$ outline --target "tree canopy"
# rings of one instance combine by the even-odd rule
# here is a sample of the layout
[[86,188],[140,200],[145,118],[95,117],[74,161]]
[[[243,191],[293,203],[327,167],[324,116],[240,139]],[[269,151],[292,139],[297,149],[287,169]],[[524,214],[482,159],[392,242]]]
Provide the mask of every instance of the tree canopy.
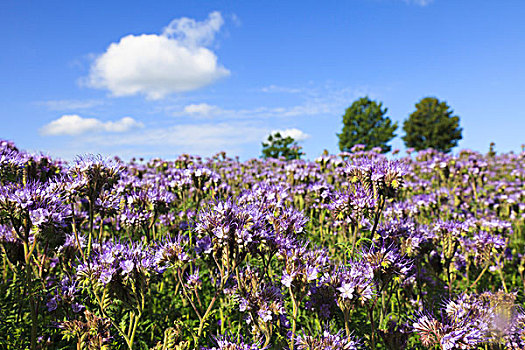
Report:
[[288,160],[295,159],[299,159],[304,153],[300,150],[302,149],[292,137],[288,136],[284,137],[278,132],[269,135],[266,142],[261,143],[263,147],[262,152],[263,158],[276,158],[283,157]]
[[458,141],[462,139],[462,128],[459,127],[459,116],[453,116],[453,112],[446,102],[443,102],[434,97],[425,97],[415,104],[416,109],[404,123],[403,128],[405,135],[401,138],[404,140],[406,147],[413,148],[418,151],[423,149],[432,148],[446,153],[450,152],[453,147],[457,146]]
[[383,152],[389,152],[392,148],[388,144],[396,135],[397,123],[393,123],[390,117],[386,116],[387,108],[383,108],[382,103],[371,100],[366,96],[357,100],[348,108],[343,116],[343,128],[341,133],[336,135],[339,137],[339,147],[341,151],[349,151],[354,146],[358,144],[364,145],[366,150],[370,150],[375,147],[380,147]]

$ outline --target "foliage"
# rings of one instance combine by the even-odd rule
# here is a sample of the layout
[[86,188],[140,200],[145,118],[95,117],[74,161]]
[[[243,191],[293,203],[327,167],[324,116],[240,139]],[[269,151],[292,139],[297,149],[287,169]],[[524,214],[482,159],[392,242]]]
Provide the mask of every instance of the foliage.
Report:
[[263,148],[262,150],[263,158],[276,158],[283,157],[287,160],[298,159],[304,154],[301,150],[301,148],[293,138],[289,136],[283,137],[280,132],[276,132],[269,135],[266,142],[262,143]]
[[457,146],[458,141],[462,139],[462,130],[459,126],[459,116],[453,116],[453,112],[445,102],[433,97],[427,97],[422,99],[415,105],[416,109],[404,123],[403,128],[406,135],[402,137],[407,148],[413,148],[418,151],[423,149],[432,148],[442,152],[448,153],[453,148]]
[[348,108],[343,116],[343,127],[342,132],[338,134],[339,140],[339,150],[349,152],[355,145],[365,145],[365,150],[370,150],[376,147],[380,147],[383,153],[391,151],[391,146],[387,144],[396,136],[397,123],[392,123],[391,117],[386,116],[387,108],[382,108],[382,103],[371,100],[366,96],[357,100]]

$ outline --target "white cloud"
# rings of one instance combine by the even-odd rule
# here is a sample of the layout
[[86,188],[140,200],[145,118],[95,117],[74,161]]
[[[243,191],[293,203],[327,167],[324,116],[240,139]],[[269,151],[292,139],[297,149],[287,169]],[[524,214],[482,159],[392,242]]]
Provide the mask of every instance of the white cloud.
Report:
[[221,78],[229,75],[229,71],[218,63],[216,54],[204,46],[211,43],[223,24],[223,20],[220,12],[212,12],[206,21],[200,22],[187,18],[182,18],[174,20],[166,27],[161,35],[152,34],[130,35],[121,38],[119,42],[110,44],[105,53],[99,56],[92,65],[87,82],[90,87],[107,89],[115,96],[125,96],[143,94],[149,99],[160,99],[171,93],[190,91],[206,86]]
[[202,22],[198,22],[193,19],[184,17],[182,18],[173,20],[168,26],[164,28],[163,35],[167,37],[174,37],[186,46],[203,46],[211,44],[215,35],[220,29],[224,22],[223,18],[219,12],[215,11],[215,12],[210,13],[207,20]]
[[142,128],[144,127],[143,123],[135,121],[132,117],[125,117],[115,122],[109,121],[103,124],[102,131],[118,133],[122,133],[137,128]]
[[36,102],[36,104],[44,106],[51,110],[59,111],[63,111],[70,110],[68,111],[76,110],[80,110],[87,109],[102,105],[105,103],[100,100],[49,100],[45,101]]
[[145,126],[141,123],[136,121],[130,117],[126,117],[114,122],[111,121],[105,122],[95,118],[84,118],[78,115],[63,115],[63,116],[51,122],[40,129],[40,133],[43,135],[53,136],[60,135],[78,135],[90,132],[98,133],[99,132],[106,132],[119,133],[126,132],[135,128],[141,128]]
[[219,107],[207,104],[208,103],[202,103],[200,104],[191,104],[184,107],[183,113],[185,114],[201,116],[208,116],[215,113],[219,113],[221,111]]
[[[277,118],[284,118],[303,117],[323,115],[342,115],[351,102],[359,97],[368,95],[372,98],[376,98],[376,94],[372,93],[369,88],[363,87],[354,89],[346,88],[320,87],[322,88],[302,88],[298,97],[301,100],[300,103],[287,106],[281,106],[271,107],[265,106],[249,108],[235,109],[222,108],[222,107],[205,103],[190,104],[185,106],[166,106],[159,108],[160,111],[174,116],[193,117],[213,117],[217,119],[228,120],[236,119],[237,120],[259,120]],[[255,90],[261,92],[292,93],[290,88],[275,89],[275,84],[268,87]]]
[[435,0],[404,0],[404,2],[408,4],[412,4],[422,6],[426,6],[433,2]]
[[261,91],[267,93],[287,93],[294,94],[303,92],[305,90],[298,88],[294,88],[275,85],[273,85],[273,84],[262,88],[261,87]]
[[289,128],[291,129],[279,130],[272,130],[270,134],[275,134],[279,132],[282,137],[291,137],[296,141],[303,141],[309,138],[311,136],[296,128]]

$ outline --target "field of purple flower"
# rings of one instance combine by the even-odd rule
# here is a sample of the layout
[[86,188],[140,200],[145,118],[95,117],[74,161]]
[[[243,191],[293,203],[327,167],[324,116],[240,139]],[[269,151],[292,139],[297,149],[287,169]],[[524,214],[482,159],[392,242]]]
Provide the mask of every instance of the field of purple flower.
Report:
[[174,161],[125,162],[85,156],[68,163],[20,151],[10,142],[0,140],[0,240],[1,246],[0,315],[0,349],[297,349],[525,349],[524,274],[525,153],[494,155],[463,151],[454,156],[427,150],[396,160],[355,147],[352,153],[321,156],[313,162],[253,159],[242,163],[221,153],[210,159],[182,155]]

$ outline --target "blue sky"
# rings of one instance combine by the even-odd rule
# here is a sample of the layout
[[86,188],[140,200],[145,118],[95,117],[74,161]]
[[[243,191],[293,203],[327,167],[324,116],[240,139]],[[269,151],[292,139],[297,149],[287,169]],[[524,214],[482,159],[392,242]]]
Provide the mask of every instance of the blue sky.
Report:
[[261,140],[272,131],[282,130],[299,139],[308,158],[316,158],[325,148],[333,153],[338,151],[336,133],[341,132],[343,111],[356,99],[365,95],[382,102],[388,109],[388,115],[400,125],[392,147],[403,149],[402,124],[421,97],[434,96],[447,102],[461,119],[463,138],[456,150],[466,148],[486,152],[491,141],[495,142],[497,151],[520,151],[525,128],[525,1],[415,0],[279,1],[128,1],[25,1],[3,0],[0,4],[1,51],[0,56],[0,138],[12,140],[20,147],[70,159],[78,154],[97,153],[108,155],[173,158],[184,152],[208,156],[223,150],[242,159],[261,156]]

